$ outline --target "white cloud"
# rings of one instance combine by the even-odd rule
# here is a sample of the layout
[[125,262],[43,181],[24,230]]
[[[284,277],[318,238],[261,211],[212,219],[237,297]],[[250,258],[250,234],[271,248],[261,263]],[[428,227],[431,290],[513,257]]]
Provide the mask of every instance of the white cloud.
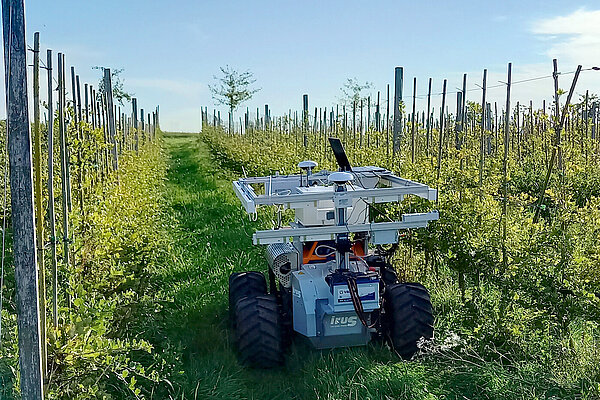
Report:
[[[586,67],[596,66],[600,64],[600,10],[593,10],[579,9],[569,14],[540,20],[534,22],[531,31],[541,39],[549,42],[549,47],[545,53],[552,58],[557,58],[569,64],[580,64]],[[555,41],[550,45],[549,38]]]

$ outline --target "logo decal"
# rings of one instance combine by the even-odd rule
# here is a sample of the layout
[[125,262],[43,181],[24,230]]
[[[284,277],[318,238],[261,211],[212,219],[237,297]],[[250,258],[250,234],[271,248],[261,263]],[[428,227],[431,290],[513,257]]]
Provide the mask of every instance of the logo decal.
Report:
[[336,316],[334,315],[330,317],[330,326],[335,328],[340,327],[352,327],[356,326],[358,320],[358,316]]

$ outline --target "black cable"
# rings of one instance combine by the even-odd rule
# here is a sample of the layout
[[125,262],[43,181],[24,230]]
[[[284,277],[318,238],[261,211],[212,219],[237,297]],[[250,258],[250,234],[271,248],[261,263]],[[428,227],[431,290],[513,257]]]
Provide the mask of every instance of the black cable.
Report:
[[379,318],[370,325],[366,322],[365,314],[360,297],[358,291],[357,283],[355,278],[351,276],[347,276],[347,283],[352,303],[353,303],[354,309],[359,319],[364,326],[369,329],[375,327],[379,320]]

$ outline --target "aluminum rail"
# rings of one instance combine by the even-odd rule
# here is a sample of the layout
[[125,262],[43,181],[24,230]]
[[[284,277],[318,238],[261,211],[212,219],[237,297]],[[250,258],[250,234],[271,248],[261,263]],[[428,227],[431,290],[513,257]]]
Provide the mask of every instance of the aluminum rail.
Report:
[[301,241],[334,240],[336,234],[345,233],[367,232],[371,233],[371,242],[375,244],[387,244],[396,242],[398,230],[427,227],[429,221],[438,220],[440,215],[436,210],[426,213],[403,214],[402,221],[394,222],[390,222],[359,224],[338,226],[301,227],[295,226],[274,230],[269,230],[257,231],[253,236],[253,240],[254,244],[286,243],[292,241],[291,239],[295,237]]
[[[251,214],[256,212],[256,207],[260,205],[283,205],[289,208],[295,208],[293,205],[322,200],[331,200],[334,192],[300,193],[296,188],[295,192],[291,185],[297,180],[299,184],[299,175],[289,177],[295,181],[290,182],[277,176],[271,177],[251,178],[242,179],[233,182],[233,187],[237,197],[239,198],[247,213]],[[405,195],[412,194],[434,202],[437,198],[437,190],[428,187],[427,185],[390,175],[379,177],[392,187],[365,189],[360,187],[356,190],[348,191],[346,195],[352,198],[362,198],[371,203],[380,203],[401,201]],[[252,183],[262,183],[270,185],[266,195],[257,195],[250,185]],[[271,188],[277,184],[283,184],[287,182],[287,193],[281,195],[278,191],[273,192]]]

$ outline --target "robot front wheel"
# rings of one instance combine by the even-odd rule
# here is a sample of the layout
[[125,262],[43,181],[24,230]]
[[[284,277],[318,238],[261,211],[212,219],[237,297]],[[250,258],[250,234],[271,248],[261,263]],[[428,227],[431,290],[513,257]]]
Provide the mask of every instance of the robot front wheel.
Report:
[[[253,368],[272,368],[284,364],[285,349],[289,340],[280,298],[275,294],[266,294],[266,280],[261,272],[248,272],[230,276],[230,311],[235,329],[235,341],[241,362]],[[386,286],[384,297],[384,336],[388,338],[392,348],[400,357],[406,360],[410,359],[419,351],[419,344],[422,339],[429,340],[433,338],[433,316],[430,296],[426,288],[418,283],[397,283]]]

